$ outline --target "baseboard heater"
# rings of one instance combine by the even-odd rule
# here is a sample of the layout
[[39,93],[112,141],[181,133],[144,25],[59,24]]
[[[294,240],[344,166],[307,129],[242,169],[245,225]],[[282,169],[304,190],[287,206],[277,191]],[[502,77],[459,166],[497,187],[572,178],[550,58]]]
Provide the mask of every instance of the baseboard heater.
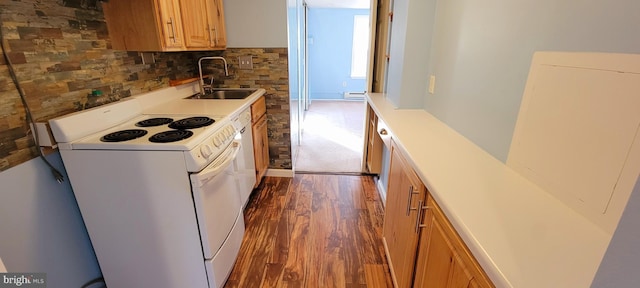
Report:
[[345,92],[344,94],[344,98],[347,99],[360,98],[364,98],[366,92]]

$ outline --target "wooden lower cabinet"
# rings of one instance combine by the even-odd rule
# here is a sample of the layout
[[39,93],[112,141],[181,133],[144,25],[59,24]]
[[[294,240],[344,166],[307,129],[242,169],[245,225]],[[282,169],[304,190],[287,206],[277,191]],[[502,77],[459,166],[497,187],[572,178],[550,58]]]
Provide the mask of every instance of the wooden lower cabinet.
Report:
[[399,151],[395,142],[391,139],[391,153],[388,184],[383,231],[383,242],[392,275],[392,279],[396,287],[411,287],[419,235],[415,229],[418,222],[418,210],[425,198],[425,190],[424,186],[411,167]]
[[392,139],[391,144],[391,155],[390,166],[383,232],[383,241],[394,285],[399,288],[415,287],[426,288],[457,288],[476,287],[489,288],[494,286],[442,212],[415,172]]
[[460,237],[456,232],[431,196],[427,194],[427,212],[423,223],[423,229],[420,233],[420,244],[418,250],[418,258],[416,264],[415,275],[413,287],[457,288],[478,287],[486,288],[494,287],[489,278],[484,272]]
[[416,264],[414,287],[445,287],[449,288],[478,287],[494,287],[482,269],[477,263],[472,255],[455,231],[433,199],[429,194],[426,205],[428,210],[425,216],[424,225],[424,229],[421,233],[418,254],[418,260]]
[[383,143],[377,130],[378,118],[371,106],[367,104],[367,108],[366,112],[367,116],[367,123],[366,140],[365,163],[367,172],[371,174],[380,174],[382,166],[382,149]]
[[269,162],[268,132],[267,127],[267,123],[265,99],[263,96],[251,105],[252,123],[253,146],[256,171],[256,182],[255,187],[257,187],[268,170]]

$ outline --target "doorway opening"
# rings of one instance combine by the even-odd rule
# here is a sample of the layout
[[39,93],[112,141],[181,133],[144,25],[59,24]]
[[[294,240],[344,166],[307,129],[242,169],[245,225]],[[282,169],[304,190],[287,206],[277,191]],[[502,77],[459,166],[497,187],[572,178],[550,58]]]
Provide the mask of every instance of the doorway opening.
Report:
[[[297,142],[293,146],[293,168],[296,173],[310,172],[319,173],[350,173],[359,174],[363,172],[364,125],[365,109],[364,93],[368,90],[367,77],[369,61],[370,33],[370,0],[341,1],[339,6],[335,1],[307,0],[298,14],[299,49],[297,50],[299,74],[298,83],[299,97],[296,101],[298,122],[292,124],[292,131],[297,124]],[[292,28],[290,20],[289,28],[291,34]]]

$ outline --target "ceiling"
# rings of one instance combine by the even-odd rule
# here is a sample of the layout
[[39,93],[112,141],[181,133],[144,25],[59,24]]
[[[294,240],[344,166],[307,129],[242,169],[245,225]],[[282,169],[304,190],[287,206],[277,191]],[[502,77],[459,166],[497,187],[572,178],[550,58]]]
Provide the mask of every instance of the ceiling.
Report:
[[364,9],[369,9],[371,0],[305,0],[308,6],[312,8],[343,8]]

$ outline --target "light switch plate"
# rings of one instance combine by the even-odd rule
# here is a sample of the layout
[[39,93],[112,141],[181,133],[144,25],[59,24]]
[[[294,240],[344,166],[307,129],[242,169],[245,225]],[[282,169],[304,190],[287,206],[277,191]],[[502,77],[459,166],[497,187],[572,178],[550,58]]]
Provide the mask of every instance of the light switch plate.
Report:
[[246,56],[239,56],[238,59],[239,65],[239,69],[253,69],[252,56],[250,55]]
[[429,82],[428,91],[430,94],[434,94],[435,92],[435,75],[430,75]]

